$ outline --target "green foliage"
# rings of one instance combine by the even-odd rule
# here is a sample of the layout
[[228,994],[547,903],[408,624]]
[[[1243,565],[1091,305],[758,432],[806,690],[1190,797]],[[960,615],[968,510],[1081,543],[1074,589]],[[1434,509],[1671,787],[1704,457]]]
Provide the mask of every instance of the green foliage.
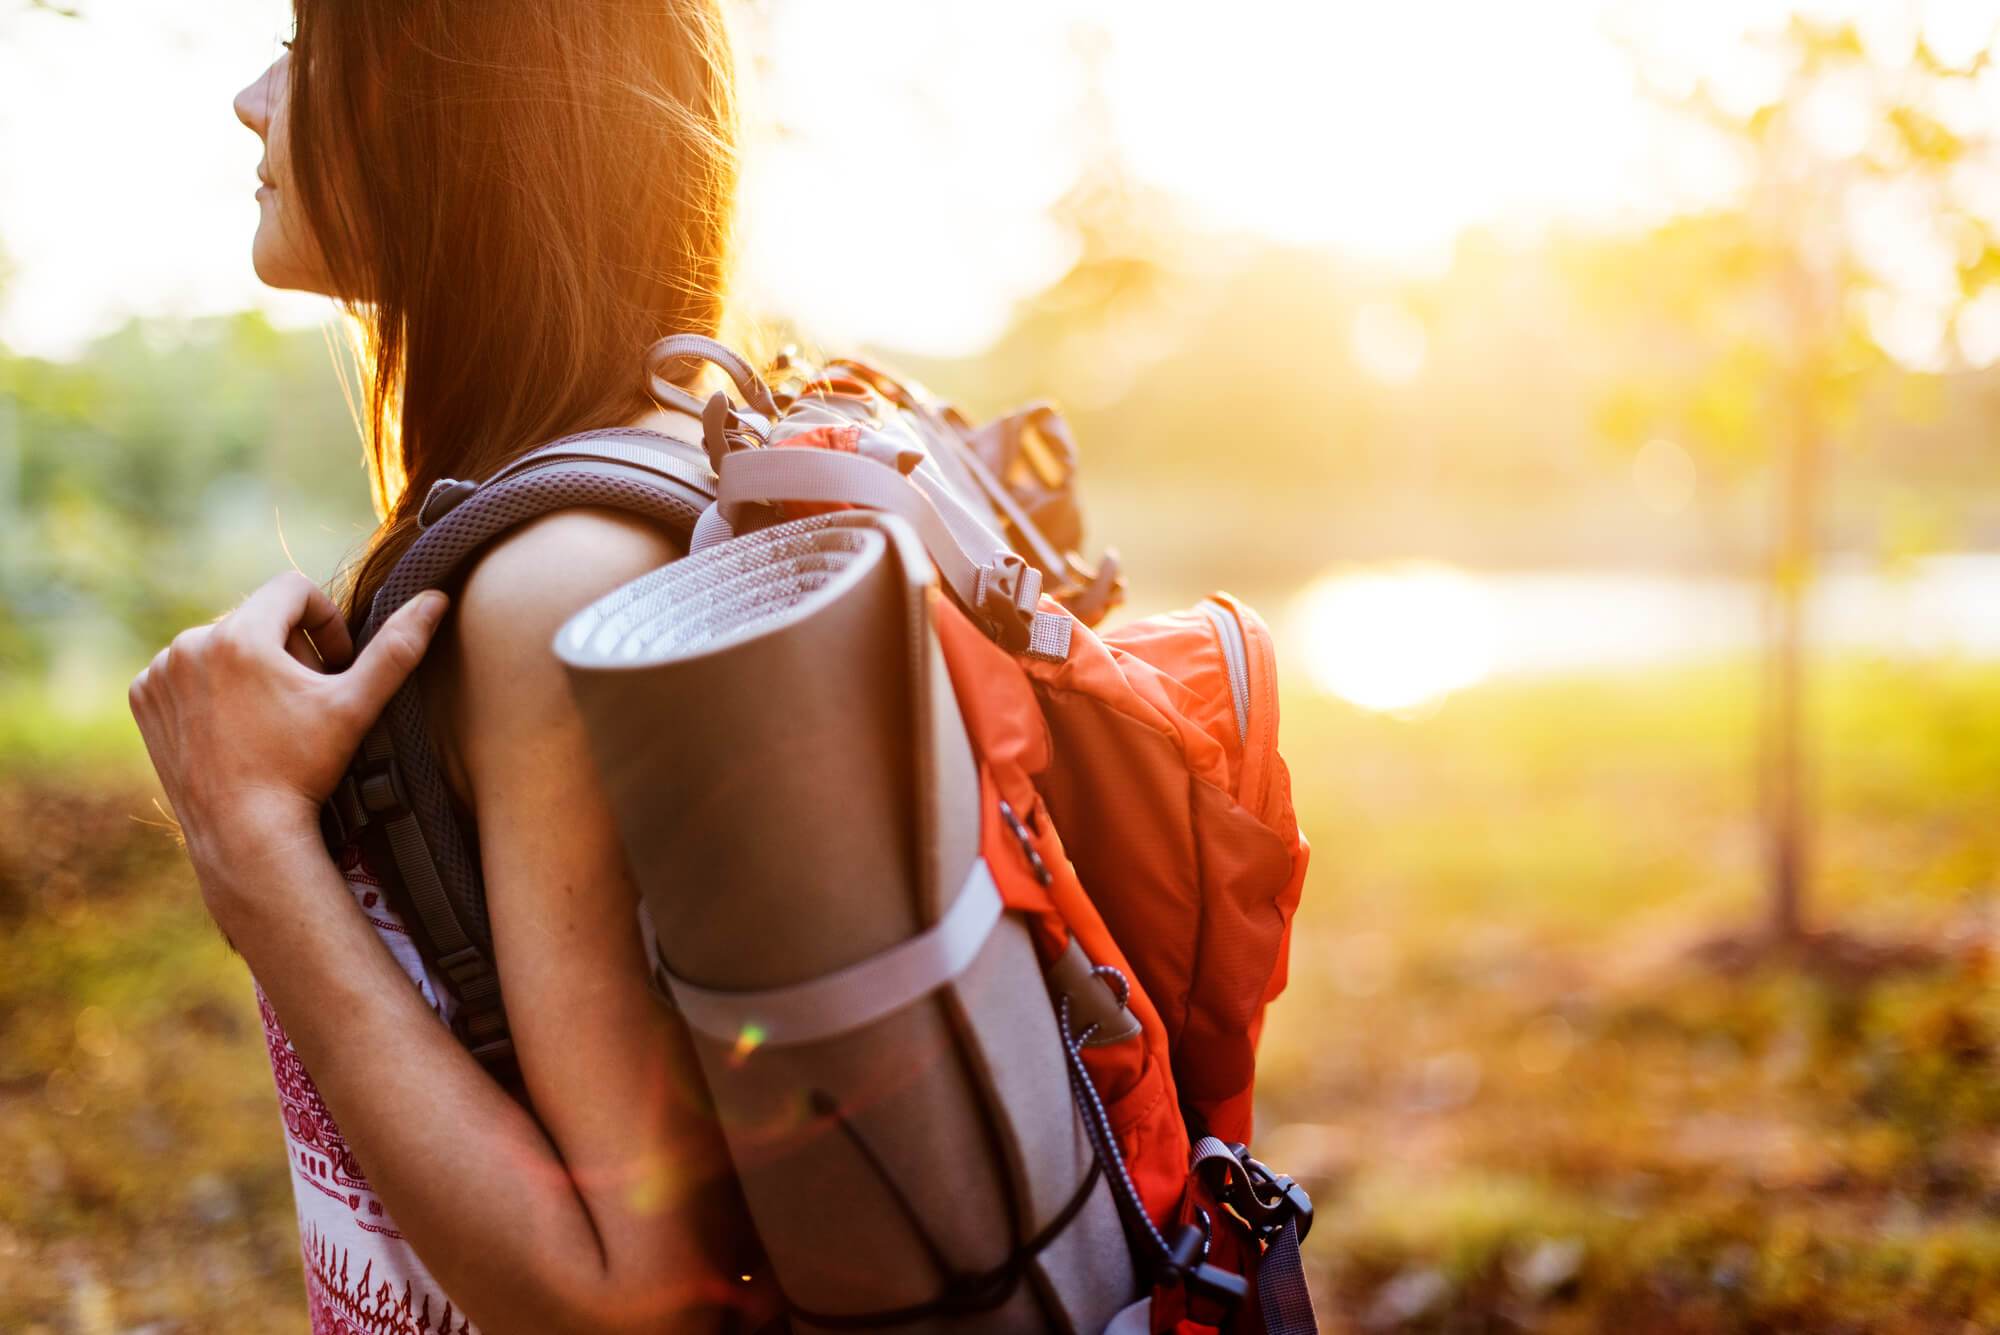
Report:
[[134,672],[174,631],[208,618],[286,564],[286,538],[320,578],[366,534],[368,524],[358,450],[321,335],[276,333],[260,315],[246,314],[185,325],[134,323],[94,344],[73,364],[0,355],[0,621],[0,673],[34,680],[70,663]]
[[[1926,377],[1888,358],[1867,315],[1871,297],[1893,294],[1897,279],[1855,246],[1853,218],[1894,190],[1923,197],[1936,243],[1954,251],[1965,298],[1979,295],[1994,279],[1992,224],[1966,198],[1961,164],[1984,158],[1995,146],[1991,136],[1955,130],[1927,108],[1943,90],[1976,71],[1949,70],[1927,56],[1910,68],[1890,68],[1872,58],[1851,25],[1827,25],[1800,17],[1770,39],[1790,73],[1776,98],[1744,114],[1725,114],[1703,90],[1669,100],[1743,157],[1751,181],[1733,207],[1708,215],[1670,221],[1644,236],[1602,246],[1575,274],[1604,324],[1648,327],[1662,346],[1658,363],[1610,390],[1604,422],[1620,441],[1674,434],[1740,474],[1802,438],[1820,442],[1855,439],[1863,402],[1873,399],[1876,427],[1910,403],[1903,386]],[[1816,107],[1827,97],[1862,103],[1856,111],[1879,132],[1830,145],[1812,125]],[[1636,404],[1650,408],[1647,421],[1632,420]]]

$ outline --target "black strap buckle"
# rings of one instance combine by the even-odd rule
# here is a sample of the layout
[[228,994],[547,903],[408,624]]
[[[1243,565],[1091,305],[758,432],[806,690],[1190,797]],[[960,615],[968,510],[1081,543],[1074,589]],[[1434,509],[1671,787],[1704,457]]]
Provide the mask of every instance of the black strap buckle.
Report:
[[1187,1299],[1189,1318],[1226,1329],[1235,1313],[1248,1296],[1249,1284],[1246,1276],[1206,1263],[1210,1232],[1208,1215],[1202,1211],[1200,1223],[1181,1226],[1169,1243],[1168,1270],[1181,1284]]
[[439,956],[437,966],[452,980],[454,993],[459,994],[464,991],[468,983],[490,972],[485,956],[476,946],[466,945],[458,950]]
[[321,830],[328,849],[336,855],[371,825],[397,818],[410,812],[407,794],[399,768],[393,756],[377,759],[358,756],[320,809]]
[[1276,1173],[1250,1155],[1246,1145],[1232,1142],[1228,1148],[1241,1166],[1241,1171],[1232,1174],[1229,1186],[1219,1193],[1222,1199],[1243,1218],[1261,1242],[1267,1243],[1289,1224],[1296,1222],[1298,1236],[1302,1241],[1309,1232],[1314,1218],[1310,1195],[1290,1176]]

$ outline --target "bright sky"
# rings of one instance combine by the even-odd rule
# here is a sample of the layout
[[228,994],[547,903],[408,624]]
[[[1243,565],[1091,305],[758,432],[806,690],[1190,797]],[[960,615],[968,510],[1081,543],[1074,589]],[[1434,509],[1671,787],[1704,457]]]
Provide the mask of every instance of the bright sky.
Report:
[[[1045,215],[1092,155],[1114,147],[1135,173],[1214,225],[1332,247],[1395,269],[1433,266],[1467,226],[1531,227],[1555,218],[1605,222],[1653,216],[1727,190],[1730,168],[1668,130],[1638,90],[1624,41],[1636,42],[1668,81],[1708,65],[1746,26],[1781,21],[1786,0],[1234,0],[1224,7],[1165,0],[1013,0],[1004,7],[917,0],[764,0],[739,11],[757,124],[744,201],[747,290],[762,308],[789,311],[820,336],[948,352],[974,350],[997,331],[1012,303],[1062,272],[1069,244]],[[0,342],[56,356],[131,314],[196,314],[262,304],[288,324],[324,318],[324,302],[262,292],[248,266],[258,144],[231,116],[230,97],[268,62],[289,25],[285,0],[67,0],[87,16],[73,21],[0,0],[0,245],[14,271],[0,298]],[[2000,0],[1937,0],[1922,9],[1932,42],[1989,43]],[[1890,0],[1815,0],[1816,8],[1853,9],[1875,41],[1893,45],[1916,32],[1915,9]],[[1761,71],[1742,63],[1724,71],[1724,87],[1754,98]],[[885,165],[857,179],[851,145]]]

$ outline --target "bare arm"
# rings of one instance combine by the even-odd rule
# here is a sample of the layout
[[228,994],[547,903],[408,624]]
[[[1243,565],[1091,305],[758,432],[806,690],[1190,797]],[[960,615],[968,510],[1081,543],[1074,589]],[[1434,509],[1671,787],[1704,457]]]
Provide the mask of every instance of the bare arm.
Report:
[[[560,621],[594,594],[665,559],[664,540],[634,523],[588,513],[552,517],[519,534],[483,563],[462,594],[456,653],[444,663],[466,777],[477,812],[496,947],[533,1116],[506,1097],[438,1023],[353,906],[337,871],[318,847],[310,800],[215,804],[161,772],[180,813],[231,810],[229,819],[197,818],[206,835],[189,841],[211,910],[246,956],[372,1182],[435,1277],[489,1335],[513,1331],[694,1329],[722,1303],[751,1300],[725,1268],[745,1229],[683,1031],[649,996],[632,919],[635,897],[549,638]],[[244,698],[220,669],[205,673],[196,654],[179,675],[176,716],[198,714],[202,698]],[[194,739],[153,746],[155,755],[214,756]]]

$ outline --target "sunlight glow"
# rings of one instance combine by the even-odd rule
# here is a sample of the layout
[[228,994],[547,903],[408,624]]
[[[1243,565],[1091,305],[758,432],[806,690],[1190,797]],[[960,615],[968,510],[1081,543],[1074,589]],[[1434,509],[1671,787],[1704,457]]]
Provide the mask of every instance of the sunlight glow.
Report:
[[1306,669],[1316,686],[1363,708],[1380,712],[1409,712],[1486,679],[1493,669],[1499,627],[1496,604],[1476,580],[1453,567],[1431,564],[1338,572],[1319,578],[1299,595],[1292,608]]
[[1691,454],[1677,442],[1666,439],[1655,439],[1642,446],[1635,456],[1631,468],[1632,480],[1642,502],[1663,516],[1681,513],[1694,499],[1698,483],[1698,469]]
[[[1114,162],[1132,185],[1162,193],[1170,210],[1221,230],[1334,249],[1399,270],[1433,272],[1467,226],[1531,228],[1556,217],[1603,221],[1665,210],[1713,190],[1713,176],[1663,144],[1603,17],[1630,0],[1552,0],[1531,7],[1423,0],[1392,6],[1243,0],[1224,21],[1189,3],[1129,6],[1106,0],[1023,0],[1002,10],[905,0],[733,3],[747,78],[742,290],[755,307],[791,313],[819,338],[944,354],[976,352],[1003,328],[1017,301],[1056,280],[1076,257],[1076,237],[1051,219],[1050,206]],[[0,342],[59,356],[130,314],[187,316],[262,304],[291,325],[325,320],[326,303],[260,291],[248,263],[258,146],[230,114],[229,97],[269,60],[289,23],[286,0],[213,0],[206,6],[160,6],[141,0],[72,0],[86,18],[0,11],[0,239],[15,272],[0,302]],[[75,97],[77,88],[117,89],[117,96]]]
[[1428,358],[1428,337],[1422,323],[1400,306],[1383,301],[1363,305],[1355,314],[1350,331],[1351,350],[1355,363],[1376,379],[1389,384],[1403,384],[1415,379],[1421,372]]
[[[1787,74],[1784,62],[1741,36],[1780,29],[1794,8],[1855,21],[1871,54],[1904,62],[1920,37],[1938,60],[1967,65],[1992,48],[1994,0],[1930,0],[1918,7],[1867,0],[1545,0],[1532,6],[1412,0],[1397,5],[1240,0],[1224,22],[1188,1],[1022,0],[1001,10],[909,0],[733,0],[747,94],[740,292],[752,308],[794,316],[815,338],[949,356],[978,352],[1005,327],[1018,302],[1058,279],[1078,255],[1078,239],[1050,210],[1080,187],[1133,187],[1171,223],[1336,251],[1395,276],[1440,273],[1468,228],[1521,237],[1553,223],[1620,228],[1715,204],[1743,186],[1745,163],[1723,137],[1690,131],[1648,97],[1640,80],[1667,92],[1703,92],[1739,115],[1771,99]],[[231,115],[230,98],[273,54],[290,21],[287,0],[212,0],[204,6],[162,6],[142,0],[68,0],[85,18],[0,6],[0,342],[33,353],[62,356],[129,316],[192,316],[259,305],[293,326],[326,320],[327,302],[260,289],[248,263],[258,145]],[[1860,222],[1870,263],[1919,295],[1869,314],[1897,356],[1918,367],[1941,362],[1934,280],[1950,260],[1885,203]],[[1422,371],[1408,327],[1355,331],[1369,373],[1396,384]],[[1847,143],[1860,129],[1855,101],[1830,88],[1809,118],[1824,139]],[[1987,76],[1956,105],[1932,108],[1946,123],[1992,115],[2000,81]]]

